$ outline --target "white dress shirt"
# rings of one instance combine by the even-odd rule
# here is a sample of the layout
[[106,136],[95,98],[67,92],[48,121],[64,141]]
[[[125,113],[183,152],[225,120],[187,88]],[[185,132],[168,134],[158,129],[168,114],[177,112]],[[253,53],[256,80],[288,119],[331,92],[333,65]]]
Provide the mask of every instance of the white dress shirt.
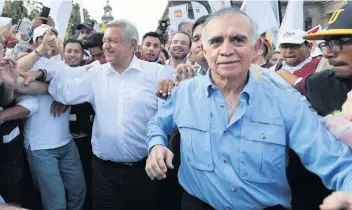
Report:
[[[51,106],[54,100],[49,94],[44,94],[40,95],[27,95],[20,97],[18,104],[26,108],[30,113],[30,115],[25,122],[24,133],[24,145],[26,149],[34,150],[51,149],[57,148],[65,145],[71,141],[72,137],[70,133],[69,126],[70,110],[68,110],[63,114],[58,117],[53,116],[50,111]],[[42,57],[38,60],[33,67],[32,70],[45,69],[54,62],[59,62],[63,64],[59,58],[55,57],[50,59]]]
[[96,114],[93,127],[92,141],[93,153],[98,157],[104,160],[109,160],[117,162],[135,162],[140,160],[147,156],[146,133],[147,125],[149,121],[156,113],[158,106],[158,99],[156,95],[159,80],[164,79],[170,79],[174,68],[167,66],[163,66],[156,63],[139,60],[134,56],[130,65],[121,75],[108,63],[98,66],[93,67],[82,77],[71,77],[60,73],[60,65],[53,66],[56,71],[49,70],[48,76],[52,78],[49,88],[49,93],[58,101],[65,104],[79,104],[87,101],[92,104]]

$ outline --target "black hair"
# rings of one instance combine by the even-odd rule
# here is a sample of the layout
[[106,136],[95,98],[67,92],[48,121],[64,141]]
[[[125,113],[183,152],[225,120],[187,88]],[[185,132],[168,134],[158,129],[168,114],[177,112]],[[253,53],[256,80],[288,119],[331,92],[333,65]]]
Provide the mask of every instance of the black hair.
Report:
[[206,15],[199,17],[195,22],[192,27],[192,35],[193,35],[195,28],[199,26],[199,25],[203,25],[208,17],[210,15]]
[[266,57],[268,55],[269,51],[268,46],[267,47],[266,43],[263,42],[261,48],[263,52],[263,56]]
[[170,57],[166,49],[164,48],[162,48],[162,52],[164,53],[166,60],[169,60]]
[[101,49],[103,49],[103,40],[104,34],[102,33],[93,33],[89,39],[88,39],[87,43],[84,44],[84,48],[87,49],[91,48],[98,47]]
[[186,35],[189,39],[189,47],[191,47],[192,43],[192,38],[186,33],[182,31],[177,31],[179,32],[175,32],[173,35],[171,41],[175,35],[178,34],[182,34]]
[[80,44],[79,45],[81,46],[83,54],[84,52],[84,48],[83,43],[79,40],[73,39],[69,39],[65,41],[64,44],[64,50],[66,46],[66,45],[70,43]]
[[158,33],[156,32],[147,32],[147,33],[143,35],[142,42],[143,43],[145,38],[148,37],[154,37],[158,39],[159,39],[159,40],[161,44],[161,39]]

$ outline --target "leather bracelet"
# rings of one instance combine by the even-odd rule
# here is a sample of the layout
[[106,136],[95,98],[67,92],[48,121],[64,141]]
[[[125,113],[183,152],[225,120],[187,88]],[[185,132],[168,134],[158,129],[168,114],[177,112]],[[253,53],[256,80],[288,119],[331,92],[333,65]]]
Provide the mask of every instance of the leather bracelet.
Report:
[[34,51],[37,56],[40,57],[44,57],[44,55],[39,53],[36,49]]
[[36,79],[39,81],[45,81],[47,76],[47,74],[46,70],[42,69],[37,70],[41,72],[41,73],[39,77]]

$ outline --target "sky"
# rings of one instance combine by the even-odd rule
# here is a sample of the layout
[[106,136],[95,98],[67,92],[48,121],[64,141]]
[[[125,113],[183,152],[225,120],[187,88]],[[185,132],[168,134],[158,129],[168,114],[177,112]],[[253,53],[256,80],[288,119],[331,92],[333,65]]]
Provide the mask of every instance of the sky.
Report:
[[[112,14],[115,19],[123,18],[132,22],[136,26],[139,33],[140,41],[142,36],[146,33],[150,31],[156,31],[158,24],[158,22],[162,16],[167,4],[168,0],[110,0],[110,5],[112,8]],[[83,7],[87,9],[92,17],[99,22],[101,22],[101,17],[104,12],[103,8],[106,4],[106,0],[74,0],[74,3],[83,3]]]

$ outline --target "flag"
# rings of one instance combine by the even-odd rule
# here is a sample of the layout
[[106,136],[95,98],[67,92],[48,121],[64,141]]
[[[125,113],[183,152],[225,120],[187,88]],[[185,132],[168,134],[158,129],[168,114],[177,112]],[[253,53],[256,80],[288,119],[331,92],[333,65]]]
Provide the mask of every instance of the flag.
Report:
[[229,0],[208,0],[208,2],[210,6],[213,13],[224,8],[231,7],[231,1]]
[[102,22],[100,24],[99,22],[98,28],[99,26],[99,30],[98,31],[102,33],[104,33],[105,29],[105,24],[106,23]]
[[304,22],[303,17],[304,19],[303,10],[303,6],[304,2],[303,1],[291,0],[288,3],[285,15],[281,24],[279,32],[279,35],[284,33],[288,31],[297,30],[304,30]]
[[191,3],[192,5],[194,17],[195,20],[201,17],[209,14],[205,6],[198,2],[192,1]]
[[320,24],[307,31],[308,34],[312,34],[318,32],[322,30],[322,26]]
[[170,27],[170,31],[171,35],[175,32],[179,31],[178,30],[178,25],[183,21],[188,20],[188,4],[183,4],[177,6],[169,7],[169,13]]
[[51,8],[50,13],[49,15],[54,19],[55,25],[56,30],[58,30],[60,39],[63,40],[65,39],[65,35],[71,13],[72,9],[72,0],[63,0],[59,1],[55,0],[52,0],[48,1],[46,6]]
[[258,29],[258,34],[261,34],[272,29],[273,28],[278,28],[279,24],[276,18],[271,4],[270,1],[262,1],[244,0],[241,7],[241,10],[247,14],[252,20],[256,22]]
[[5,4],[5,0],[0,0],[0,15],[1,15]]
[[[285,15],[282,22],[278,33],[278,37],[282,36],[285,33],[289,31],[298,30],[303,30],[304,24],[303,26],[304,22],[303,7],[304,1],[290,0],[288,3]],[[276,45],[276,49],[280,46]]]

